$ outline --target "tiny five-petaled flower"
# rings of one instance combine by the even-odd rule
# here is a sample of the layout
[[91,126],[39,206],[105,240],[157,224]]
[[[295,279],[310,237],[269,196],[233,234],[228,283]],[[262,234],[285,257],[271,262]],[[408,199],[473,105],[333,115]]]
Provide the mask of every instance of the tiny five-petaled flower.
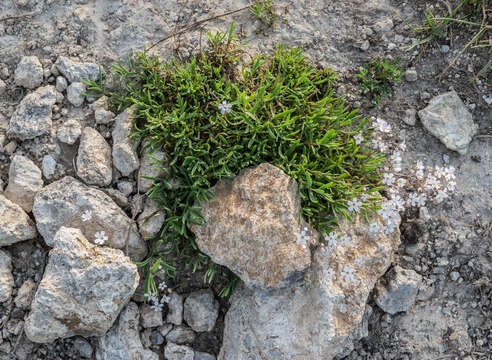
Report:
[[82,213],[81,218],[83,222],[85,222],[90,220],[92,216],[92,211],[90,210],[86,210]]
[[100,231],[95,233],[95,238],[94,242],[98,245],[103,245],[107,240],[108,242],[108,237],[105,233],[104,231]]
[[223,114],[230,113],[231,111],[232,104],[228,103],[225,99],[223,102],[218,105],[218,109],[220,110],[221,114]]

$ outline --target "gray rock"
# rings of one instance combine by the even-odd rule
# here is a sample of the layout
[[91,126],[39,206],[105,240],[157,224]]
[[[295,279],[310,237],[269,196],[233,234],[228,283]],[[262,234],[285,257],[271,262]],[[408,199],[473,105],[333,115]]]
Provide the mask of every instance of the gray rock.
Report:
[[28,279],[22,284],[22,285],[19,289],[15,299],[14,302],[16,307],[25,310],[29,309],[36,289],[36,285],[32,280]]
[[69,145],[73,145],[77,141],[80,136],[82,132],[82,128],[80,124],[76,119],[70,119],[64,122],[57,132],[57,136],[58,140]]
[[10,120],[8,135],[21,140],[33,139],[42,135],[50,135],[52,124],[52,107],[56,101],[56,89],[52,86],[39,87],[40,88],[24,97],[16,109]]
[[153,178],[160,178],[164,177],[166,173],[162,167],[162,164],[166,157],[162,151],[154,151],[146,150],[143,155],[141,160],[141,164],[138,175],[138,185],[140,193],[144,193],[150,190],[154,182]]
[[62,92],[66,90],[68,86],[67,80],[62,76],[57,76],[56,81],[56,90],[61,93]]
[[390,19],[392,18],[386,18],[375,23],[373,27],[374,31],[379,32],[388,32],[392,30],[393,26],[393,21]]
[[90,185],[107,186],[111,184],[112,178],[111,148],[102,135],[101,135],[95,130],[89,127],[85,127],[82,134],[76,161],[77,169],[77,175],[85,182]]
[[165,218],[165,214],[163,209],[159,206],[157,202],[149,198],[146,198],[144,208],[142,213],[138,216],[137,221],[139,228],[140,233],[143,238],[153,237],[157,235],[160,231],[164,223]]
[[[378,278],[384,274],[392,262],[393,253],[399,244],[398,220],[395,232],[390,235],[380,232],[374,235],[369,234],[368,226],[363,217],[355,217],[353,224],[347,220],[341,220],[337,233],[347,235],[346,242],[337,241],[315,250],[312,265],[305,278],[285,289],[277,289],[266,291],[260,289],[254,290],[241,285],[234,293],[231,306],[226,316],[223,343],[218,359],[225,360],[270,359],[274,360],[315,359],[331,360],[336,356],[344,357],[353,349],[353,341],[364,335],[363,322],[367,300]],[[382,225],[376,217],[369,220]]]
[[74,82],[68,86],[67,93],[67,98],[69,102],[73,105],[77,107],[81,106],[83,103],[85,98],[84,94],[86,90],[86,85],[80,82]]
[[22,207],[27,212],[31,212],[36,193],[41,190],[43,186],[42,173],[40,169],[27,157],[20,155],[15,155],[10,165],[9,172],[9,182],[4,194],[8,199]]
[[166,360],[194,360],[194,351],[190,347],[182,345],[178,345],[173,343],[168,343],[165,348],[164,355]]
[[173,329],[173,325],[171,324],[166,323],[158,328],[159,333],[164,337]]
[[9,301],[12,295],[12,291],[14,284],[14,279],[12,274],[12,270],[11,257],[7,252],[0,250],[0,303],[4,302]]
[[96,360],[159,360],[159,356],[151,351],[143,348],[139,335],[139,316],[138,307],[135,303],[131,302],[122,310],[118,320],[108,332],[109,333],[97,339],[96,354]]
[[42,164],[42,168],[43,176],[47,179],[51,179],[55,174],[56,170],[56,166],[57,164],[55,159],[50,155],[46,155],[43,157]]
[[128,181],[119,181],[117,185],[119,191],[121,191],[124,195],[128,197],[129,196],[133,193],[134,186],[132,182]]
[[139,168],[139,161],[138,156],[135,150],[136,146],[135,142],[129,138],[133,128],[133,121],[132,117],[134,114],[133,108],[129,108],[115,118],[115,126],[112,133],[113,145],[112,153],[114,166],[120,171],[123,176],[129,176],[131,173]]
[[151,306],[147,304],[143,304],[140,308],[140,322],[143,328],[149,328],[161,326],[163,325],[163,316],[162,311],[154,311],[154,310]]
[[195,339],[196,336],[192,329],[189,328],[184,326],[177,326],[166,335],[166,341],[168,342],[175,343],[179,345],[186,344],[192,344]]
[[366,51],[368,50],[370,46],[370,42],[368,40],[364,40],[361,45],[360,48],[362,51]]
[[478,130],[478,126],[473,121],[472,116],[455,91],[450,92],[439,95],[431,99],[428,106],[419,112],[419,118],[426,129],[440,140],[448,149],[456,151],[462,155],[466,154],[470,142]]
[[[302,272],[311,264],[311,255],[308,244],[297,243],[296,235],[309,226],[300,219],[301,204],[296,181],[272,165],[265,163],[253,168],[244,169],[235,179],[220,180],[211,190],[216,196],[201,205],[201,213],[205,220],[203,226],[191,225],[191,230],[195,233],[197,246],[216,263],[226,266],[243,280],[248,287],[271,288],[286,286],[302,276]],[[317,236],[315,229],[310,229],[311,240],[316,240]],[[269,249],[269,251],[263,251],[259,249]]]
[[202,352],[200,352],[196,351],[195,353],[194,360],[216,360],[216,358],[215,356],[208,353]]
[[43,80],[43,69],[41,64],[36,56],[23,56],[21,60],[18,64],[15,71],[14,76],[14,80],[17,85],[29,89],[33,89],[40,86]]
[[80,356],[82,358],[90,359],[92,358],[93,350],[92,346],[88,341],[81,337],[78,337],[74,340],[73,345],[76,351]]
[[0,95],[3,95],[5,92],[7,88],[7,87],[6,83],[2,80],[0,78]]
[[48,343],[60,338],[70,337],[75,335],[88,336],[103,336],[113,324],[122,308],[127,304],[136,289],[139,279],[137,268],[122,251],[108,248],[103,248],[90,244],[79,229],[61,227],[55,236],[53,248],[49,254],[49,260],[44,272],[43,278],[38,288],[28,317],[25,324],[25,333],[31,341],[41,343]]
[[418,80],[418,76],[417,72],[415,68],[408,68],[404,73],[405,79],[409,82],[414,82]]
[[164,342],[164,338],[160,332],[156,330],[153,330],[150,336],[150,340],[152,344],[157,345],[162,345]]
[[[125,249],[127,236],[129,230],[128,242],[129,254],[132,260],[141,260],[147,253],[146,243],[140,238],[136,225],[131,220],[114,202],[110,197],[99,190],[87,186],[73,178],[67,176],[43,188],[37,195],[34,203],[33,212],[38,229],[48,246],[53,246],[53,239],[60,226],[79,228],[85,236],[93,243],[96,233],[103,232],[108,236],[107,245],[119,249]],[[88,215],[84,222],[83,214]]]
[[168,312],[166,322],[176,325],[181,325],[183,320],[183,297],[175,292],[173,292],[169,295],[170,299],[168,303]]
[[33,222],[20,206],[12,202],[0,193],[0,246],[7,246],[18,242],[35,238],[37,236],[37,232]]
[[108,188],[110,189],[104,189],[105,193],[109,195],[120,207],[125,208],[128,206],[128,199],[124,194],[117,190],[112,188]]
[[410,108],[405,110],[405,113],[402,119],[407,125],[414,126],[416,122],[416,111],[414,108]]
[[449,45],[442,45],[441,48],[441,52],[443,53],[447,53],[451,50],[450,49]]
[[214,295],[210,289],[203,289],[192,293],[187,297],[184,303],[184,319],[189,326],[196,332],[211,331],[214,327],[218,316],[219,304],[215,298]]
[[422,278],[419,274],[412,270],[408,270],[404,269],[399,266],[394,266],[388,273],[385,279],[382,280],[377,284],[376,289],[375,302],[385,312],[393,315],[399,312],[406,312],[411,308],[415,301],[421,282]]
[[57,60],[55,64],[59,72],[71,83],[76,82],[80,82],[83,80],[97,80],[99,76],[99,66],[94,63],[84,63],[76,62],[64,56],[60,56]]
[[460,278],[460,276],[459,272],[454,271],[450,273],[450,276],[451,280],[456,281]]
[[108,111],[108,105],[106,96],[103,96],[100,98],[92,104],[91,105],[92,110],[93,108],[96,123],[99,124],[108,124],[114,120],[115,114],[110,111]]

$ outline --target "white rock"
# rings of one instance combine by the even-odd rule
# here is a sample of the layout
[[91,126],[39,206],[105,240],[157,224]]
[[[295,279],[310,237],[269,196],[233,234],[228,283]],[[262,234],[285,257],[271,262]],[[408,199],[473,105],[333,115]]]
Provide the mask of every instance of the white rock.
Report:
[[6,246],[18,242],[35,238],[37,236],[37,232],[33,222],[20,206],[10,201],[0,193],[0,246]]
[[43,69],[41,64],[36,56],[24,56],[18,64],[14,74],[14,78],[16,85],[29,89],[33,89],[38,87],[42,84],[43,78]]
[[96,360],[159,360],[159,356],[151,351],[143,348],[139,335],[139,317],[138,306],[131,301],[122,311],[117,321],[107,334],[97,339],[96,354]]
[[139,168],[139,161],[138,156],[135,150],[137,144],[129,138],[133,128],[133,121],[132,117],[134,114],[133,108],[129,108],[115,118],[115,126],[112,133],[113,145],[112,153],[114,166],[120,171],[123,176],[129,176],[131,173]]
[[169,295],[170,299],[168,305],[168,312],[166,322],[176,325],[181,325],[183,321],[183,297],[175,292],[173,292]]
[[159,206],[157,202],[149,198],[146,198],[143,212],[138,216],[137,220],[141,236],[145,238],[152,237],[156,236],[159,232],[164,224],[165,216],[164,210]]
[[64,56],[60,56],[55,63],[60,73],[71,83],[76,82],[80,82],[83,80],[97,80],[99,76],[99,66],[94,63],[84,63],[76,62]]
[[52,86],[39,87],[40,88],[24,97],[16,109],[10,120],[8,134],[10,136],[22,140],[32,139],[39,136],[45,135],[49,135],[51,131],[52,121],[52,108],[56,101],[56,89]]
[[57,137],[59,141],[65,143],[69,145],[73,145],[78,139],[82,133],[82,129],[80,123],[74,119],[70,119],[64,122],[57,132]]
[[100,98],[92,104],[91,103],[91,107],[94,111],[94,113],[95,119],[97,124],[108,124],[113,121],[114,117],[115,117],[114,113],[108,111],[108,105],[106,96],[103,96]]
[[408,82],[414,82],[418,80],[418,76],[417,72],[415,68],[410,68],[406,70],[404,74],[405,78]]
[[9,182],[4,194],[7,198],[20,206],[27,212],[31,211],[36,193],[41,190],[43,186],[42,173],[40,169],[27,157],[20,155],[15,155],[10,165],[9,172]]
[[194,351],[190,347],[183,345],[177,345],[171,342],[167,344],[165,348],[164,355],[167,360],[194,360]]
[[30,341],[41,343],[48,343],[57,339],[69,337],[76,335],[89,336],[103,336],[113,324],[121,310],[131,298],[138,284],[139,278],[137,267],[119,250],[98,247],[89,243],[80,230],[62,227],[55,236],[53,249],[49,252],[49,260],[32,304],[30,313],[25,324],[25,332]]
[[98,132],[90,127],[85,127],[82,134],[76,161],[77,169],[77,175],[88,184],[103,186],[107,186],[111,184],[112,178],[111,148],[102,135]]
[[62,76],[57,76],[56,81],[56,89],[58,92],[62,92],[66,90],[68,86],[67,80]]
[[14,279],[12,273],[11,256],[6,252],[0,250],[0,303],[4,302],[9,301],[12,295],[12,291],[14,284]]
[[164,152],[158,150],[154,152],[146,150],[143,155],[141,160],[141,164],[138,176],[139,192],[144,193],[151,189],[154,182],[151,178],[161,178],[165,176],[165,172],[162,167],[163,166],[162,162],[166,159]]
[[186,299],[184,303],[184,319],[189,326],[196,332],[211,331],[214,327],[218,316],[219,304],[210,289],[205,289],[191,293]]
[[80,82],[73,82],[68,86],[67,93],[67,98],[69,102],[73,105],[77,107],[81,106],[83,103],[85,98],[84,93],[86,90],[86,85]]
[[56,166],[57,164],[55,159],[50,155],[46,155],[43,157],[42,164],[42,168],[43,176],[47,179],[51,179],[54,175],[56,171]]
[[388,32],[392,30],[393,26],[393,21],[389,18],[378,21],[374,24],[373,29],[377,32]]
[[418,112],[420,120],[426,129],[440,140],[448,149],[456,151],[462,155],[466,154],[470,142],[478,130],[478,126],[473,122],[472,115],[454,90],[435,97],[430,101],[428,106]]
[[33,209],[33,213],[39,231],[48,246],[53,246],[53,239],[60,226],[80,228],[89,241],[94,242],[97,232],[104,232],[108,238],[106,245],[119,249],[126,250],[126,241],[128,233],[129,256],[134,260],[141,260],[147,253],[146,243],[140,237],[137,227],[131,220],[115,203],[110,197],[99,190],[87,186],[73,178],[67,176],[43,188],[36,196]]

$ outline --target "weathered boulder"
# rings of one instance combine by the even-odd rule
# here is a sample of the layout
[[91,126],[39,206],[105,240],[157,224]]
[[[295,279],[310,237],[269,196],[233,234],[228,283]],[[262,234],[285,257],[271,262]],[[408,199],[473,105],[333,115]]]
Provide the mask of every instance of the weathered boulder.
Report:
[[113,120],[115,116],[111,111],[108,111],[108,106],[107,97],[103,96],[100,98],[92,104],[91,103],[91,107],[94,111],[94,114],[95,120],[97,124],[108,124],[113,121]]
[[468,110],[456,92],[454,90],[434,97],[430,102],[427,107],[418,112],[419,118],[426,129],[440,140],[448,149],[456,151],[463,155],[467,152],[468,146],[479,127],[473,122],[472,115]]
[[67,176],[45,187],[36,195],[33,211],[38,229],[48,246],[52,246],[55,234],[61,226],[79,228],[91,243],[95,241],[96,233],[104,233],[108,238],[105,244],[113,248],[126,250],[126,241],[128,237],[129,256],[134,260],[141,260],[147,253],[146,245],[139,235],[137,227],[125,213],[115,203],[109,196],[97,189],[85,185],[73,178]]
[[13,244],[17,242],[32,239],[37,236],[36,228],[33,222],[20,206],[12,202],[0,193],[0,246],[5,246]]
[[78,139],[82,133],[82,129],[80,124],[77,120],[73,119],[69,119],[59,128],[57,132],[57,136],[58,140],[69,145],[73,145]]
[[131,301],[122,311],[117,321],[108,332],[97,340],[96,355],[96,360],[158,360],[159,356],[151,351],[143,348],[139,335],[139,317],[138,306]]
[[84,63],[76,62],[64,56],[60,56],[57,60],[55,64],[59,72],[71,83],[76,82],[80,82],[83,80],[97,80],[100,72],[99,65],[94,63]]
[[4,194],[7,198],[20,206],[27,212],[31,212],[34,200],[35,194],[42,189],[43,185],[42,174],[41,170],[27,157],[20,155],[15,155],[10,165],[9,172],[9,182]]
[[[202,205],[201,213],[205,220],[203,226],[193,225],[190,229],[195,233],[197,246],[216,263],[226,266],[243,280],[248,287],[265,288],[275,288],[289,285],[293,281],[301,277],[303,272],[311,263],[310,247],[296,241],[296,236],[308,225],[300,221],[300,200],[296,181],[285,174],[282,170],[267,163],[243,170],[236,178],[219,181],[211,190],[216,196]],[[317,237],[315,230],[310,230],[312,240]]]
[[166,341],[180,345],[185,344],[192,344],[195,339],[196,336],[193,330],[185,326],[177,326],[169,332],[166,336]]
[[376,286],[375,302],[382,310],[392,315],[397,313],[408,311],[415,301],[421,282],[422,278],[419,274],[412,270],[408,270],[404,269],[399,266],[394,266]]
[[193,292],[186,298],[184,304],[184,319],[189,326],[196,332],[211,331],[214,327],[218,316],[219,304],[215,298],[213,292],[209,289],[205,289]]
[[183,320],[183,296],[176,293],[177,292],[172,292],[169,296],[168,309],[168,313],[166,318],[166,322],[176,325],[181,325]]
[[147,149],[144,153],[140,162],[141,163],[138,175],[138,180],[139,192],[144,193],[151,189],[154,182],[153,178],[160,178],[164,177],[166,173],[162,167],[162,163],[166,157],[164,152],[158,150],[153,152]]
[[163,325],[163,316],[162,311],[147,304],[143,304],[140,308],[140,322],[143,328],[149,328],[161,326]]
[[177,345],[173,343],[170,342],[166,345],[164,353],[165,359],[170,360],[194,360],[194,351],[190,347],[183,345]]
[[137,144],[129,138],[133,128],[133,118],[134,112],[132,108],[129,108],[117,116],[115,120],[115,126],[112,133],[113,145],[112,153],[114,166],[120,171],[123,176],[129,176],[131,173],[139,168],[139,161],[138,156],[135,150]]
[[0,251],[0,303],[8,301],[12,295],[12,291],[14,284],[14,279],[12,273],[12,269],[11,258],[9,254],[1,250]]
[[399,243],[399,230],[388,236],[382,232],[370,235],[365,221],[360,217],[356,217],[352,223],[342,219],[338,232],[346,236],[333,241],[327,246],[315,249],[312,267],[305,275],[304,281],[300,280],[287,289],[278,289],[267,291],[250,289],[244,286],[237,289],[233,297],[231,307],[225,318],[224,338],[219,360],[273,359],[292,360],[296,359],[311,360],[330,360],[337,356],[346,356],[353,347],[352,342],[363,334],[363,320],[367,299],[379,277],[383,275],[391,264],[393,253]]
[[43,69],[41,64],[36,56],[23,56],[21,60],[18,64],[15,71],[14,78],[16,85],[29,89],[33,89],[41,85],[43,80]]
[[84,83],[78,82],[74,82],[68,86],[67,93],[67,98],[70,103],[76,107],[78,107],[82,105],[85,99],[85,95],[84,94],[86,90],[86,87]]
[[25,323],[25,333],[31,341],[41,343],[48,343],[60,338],[70,337],[75,335],[88,336],[103,336],[113,324],[121,310],[131,298],[138,284],[139,278],[137,267],[119,250],[98,247],[89,243],[80,230],[71,228],[61,227],[54,237],[53,249],[49,252],[49,260],[42,279],[31,306],[31,311]]
[[42,135],[50,135],[52,124],[52,108],[56,101],[56,91],[54,86],[45,86],[40,88],[24,97],[17,107],[10,120],[8,132],[8,136],[23,140],[33,139]]
[[111,184],[112,178],[111,148],[104,138],[99,132],[92,128],[86,126],[82,133],[80,144],[76,161],[77,169],[77,175],[85,182],[90,185],[107,186]]
[[163,209],[161,209],[157,202],[154,200],[146,197],[144,208],[141,214],[137,217],[137,222],[139,226],[141,236],[145,238],[149,237],[153,237],[157,235],[161,229],[164,223],[165,218],[165,214]]

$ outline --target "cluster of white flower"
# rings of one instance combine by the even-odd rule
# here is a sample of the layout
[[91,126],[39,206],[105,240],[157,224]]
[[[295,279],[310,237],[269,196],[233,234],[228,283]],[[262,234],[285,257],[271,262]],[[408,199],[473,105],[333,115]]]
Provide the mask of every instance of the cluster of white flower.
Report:
[[95,233],[95,238],[94,243],[101,246],[104,245],[105,242],[108,241],[108,237],[105,233],[104,231],[100,231]]
[[85,222],[89,221],[91,219],[92,215],[92,211],[90,210],[86,210],[82,213],[81,218],[83,222]]
[[356,273],[355,272],[355,268],[349,265],[345,265],[342,272],[341,271],[341,276],[342,276],[344,280],[348,282],[348,281],[359,282],[359,278],[358,278]]
[[164,310],[163,309],[164,303],[168,303],[170,301],[170,297],[166,295],[162,296],[161,300],[159,301],[157,294],[151,294],[145,293],[144,296],[145,300],[149,303],[151,308],[156,312]]
[[354,199],[348,201],[347,203],[349,212],[358,212],[361,206],[362,206],[362,202],[356,197],[352,198]]
[[295,235],[297,239],[297,243],[300,244],[305,249],[307,248],[311,241],[311,237],[310,237],[308,228],[306,227],[305,226],[301,233],[296,233]]
[[354,136],[355,143],[358,145],[360,145],[364,139],[363,136],[362,132],[359,132],[358,134]]

